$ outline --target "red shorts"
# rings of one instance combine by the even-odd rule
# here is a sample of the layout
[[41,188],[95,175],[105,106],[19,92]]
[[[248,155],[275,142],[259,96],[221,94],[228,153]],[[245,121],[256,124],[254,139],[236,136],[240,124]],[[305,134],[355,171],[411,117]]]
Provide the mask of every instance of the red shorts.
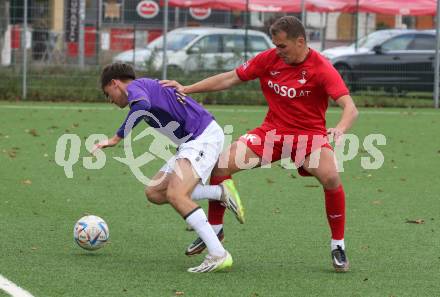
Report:
[[261,126],[250,131],[246,134],[240,137],[239,140],[243,142],[257,155],[262,159],[262,166],[282,159],[289,158],[293,161],[301,176],[311,176],[302,166],[306,157],[314,151],[323,147],[326,147],[333,150],[332,146],[329,144],[327,136],[319,133],[314,133],[309,131],[298,133],[282,133],[274,129]]

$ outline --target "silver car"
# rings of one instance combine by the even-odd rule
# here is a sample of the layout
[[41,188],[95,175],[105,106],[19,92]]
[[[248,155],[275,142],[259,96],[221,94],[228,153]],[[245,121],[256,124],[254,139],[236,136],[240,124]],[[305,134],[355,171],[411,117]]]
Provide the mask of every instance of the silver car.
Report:
[[[229,70],[233,69],[245,61],[245,30],[241,29],[231,29],[200,27],[187,27],[173,30],[167,34],[167,44],[168,68],[181,70],[186,72],[198,70]],[[139,70],[147,70],[151,69],[158,70],[162,68],[163,43],[163,37],[159,37],[153,41],[145,48],[138,48],[120,53],[113,58],[113,62],[124,62],[134,64],[135,68]],[[248,30],[248,39],[247,46],[248,58],[254,56],[258,53],[274,46],[267,35],[261,32],[253,30]]]

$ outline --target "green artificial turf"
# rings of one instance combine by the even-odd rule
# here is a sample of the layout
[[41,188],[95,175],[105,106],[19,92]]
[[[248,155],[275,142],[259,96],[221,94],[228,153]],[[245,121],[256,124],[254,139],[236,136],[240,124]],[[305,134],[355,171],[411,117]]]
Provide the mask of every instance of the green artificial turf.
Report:
[[[111,157],[124,157],[123,145],[105,151],[107,160],[104,168],[97,170],[84,169],[82,158],[88,156],[84,143],[89,134],[102,133],[111,137],[127,113],[105,104],[1,103],[0,109],[0,274],[37,296],[45,297],[73,296],[245,296],[249,297],[268,296],[439,296],[440,234],[440,111],[424,109],[361,109],[359,119],[352,132],[360,138],[360,152],[356,158],[344,164],[345,172],[341,174],[347,196],[347,219],[346,236],[347,254],[351,263],[351,271],[341,275],[333,272],[329,250],[329,231],[325,215],[322,190],[315,179],[299,177],[297,171],[282,169],[277,162],[269,169],[257,169],[239,173],[234,178],[246,208],[246,225],[239,225],[229,212],[225,220],[225,246],[235,259],[232,272],[199,275],[187,274],[186,268],[200,264],[202,256],[189,258],[184,255],[185,248],[195,237],[194,232],[185,231],[186,224],[169,205],[157,206],[146,202],[144,187],[133,175],[128,167]],[[73,241],[73,225],[85,213],[99,215],[107,221],[110,231],[110,244],[95,252],[82,251]],[[234,138],[261,124],[265,114],[265,107],[208,106],[221,125],[233,124]],[[62,167],[54,163],[57,138],[66,133],[76,133],[81,139],[80,159],[73,167],[73,179],[67,178]],[[378,147],[386,159],[379,170],[366,170],[361,167],[361,158],[370,156],[362,146],[365,135],[379,133],[386,135],[387,145]],[[151,138],[146,138],[133,143],[135,155],[139,155],[148,149]],[[164,164],[159,160],[147,164],[142,171],[150,177]],[[328,114],[328,126],[334,125],[339,117],[339,110],[333,107]],[[138,133],[148,126],[141,124],[133,133]],[[0,289],[0,296],[6,296]]]

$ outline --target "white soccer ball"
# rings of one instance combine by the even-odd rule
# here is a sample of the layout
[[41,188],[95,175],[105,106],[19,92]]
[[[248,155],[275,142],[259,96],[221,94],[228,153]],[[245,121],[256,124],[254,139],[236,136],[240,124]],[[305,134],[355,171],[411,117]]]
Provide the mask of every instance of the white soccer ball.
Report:
[[88,215],[81,218],[77,221],[74,227],[74,239],[77,244],[81,247],[87,250],[96,250],[100,248],[105,245],[109,238],[109,230],[107,225],[105,221],[101,218],[97,216],[92,215]]

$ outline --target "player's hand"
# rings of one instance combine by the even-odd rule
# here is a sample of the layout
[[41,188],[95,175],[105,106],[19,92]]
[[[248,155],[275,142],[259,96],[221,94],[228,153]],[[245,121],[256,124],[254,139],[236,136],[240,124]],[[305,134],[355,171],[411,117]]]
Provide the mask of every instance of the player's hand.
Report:
[[121,139],[121,138],[115,136],[111,138],[106,140],[100,141],[99,143],[95,144],[91,152],[92,155],[95,155],[96,151],[107,147],[112,147],[118,144]]
[[327,134],[331,142],[333,140],[335,141],[335,145],[337,145],[341,144],[342,138],[342,137],[344,134],[344,133],[341,129],[337,128],[331,128],[327,129]]
[[184,92],[185,87],[178,82],[174,80],[160,80],[159,82],[162,86],[167,87],[173,87],[180,93],[185,96],[186,96],[185,90]]

